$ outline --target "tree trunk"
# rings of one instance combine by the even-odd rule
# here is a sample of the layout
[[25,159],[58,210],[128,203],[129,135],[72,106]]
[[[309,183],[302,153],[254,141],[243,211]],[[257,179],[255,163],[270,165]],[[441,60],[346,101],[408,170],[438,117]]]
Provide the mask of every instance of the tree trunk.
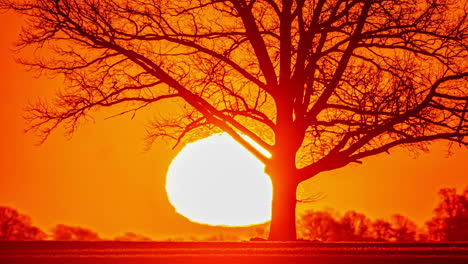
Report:
[[296,192],[297,184],[293,183],[285,177],[282,178],[286,180],[279,181],[277,180],[272,180],[273,188],[272,211],[270,227],[269,240],[278,241],[292,241],[296,240]]
[[[275,132],[275,144],[269,164],[265,167],[265,171],[270,175],[272,182],[273,189],[272,210],[270,227],[269,240],[280,241],[292,241],[296,240],[296,190],[298,185],[296,171],[296,160],[295,162],[296,153],[301,144],[300,137],[296,127],[292,126],[293,122],[293,99],[290,93],[285,93],[281,100],[277,101],[277,129]],[[282,87],[281,92],[289,91],[286,87]]]

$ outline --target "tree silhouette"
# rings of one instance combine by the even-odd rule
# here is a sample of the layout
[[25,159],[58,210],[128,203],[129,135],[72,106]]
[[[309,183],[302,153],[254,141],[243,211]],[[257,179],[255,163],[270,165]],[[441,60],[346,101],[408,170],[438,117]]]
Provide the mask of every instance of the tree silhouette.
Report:
[[403,242],[411,242],[416,240],[416,234],[417,228],[416,224],[406,217],[398,214],[393,214],[395,215],[392,215],[391,219],[393,238],[394,241]]
[[363,214],[353,211],[347,211],[342,217],[338,217],[337,214],[330,211],[309,211],[301,216],[299,223],[300,231],[299,233],[302,238],[307,240],[330,241],[365,241],[374,240],[371,231],[371,221]]
[[317,241],[336,241],[340,240],[338,235],[339,231],[339,224],[330,211],[307,211],[300,219],[300,234],[301,238],[308,240]]
[[0,207],[0,241],[3,240],[43,240],[48,236],[38,228],[32,225],[30,217],[20,214],[14,209],[7,207]]
[[61,224],[57,224],[52,230],[52,234],[53,240],[62,241],[98,241],[103,239],[99,238],[98,234],[88,229],[80,227],[69,226]]
[[462,194],[458,194],[454,188],[444,188],[439,191],[439,195],[441,199],[439,204],[434,210],[435,215],[431,220],[426,223],[429,233],[429,239],[437,241],[468,241],[468,185]]
[[409,242],[416,241],[416,232],[417,228],[416,224],[404,216],[397,214],[392,215],[390,222],[380,219],[372,221],[363,214],[353,211],[347,211],[341,218],[336,216],[336,214],[329,211],[308,211],[300,217],[299,225],[301,238],[308,240],[329,241],[353,241],[357,242],[368,241],[376,241]]
[[115,241],[152,241],[150,238],[143,235],[132,233],[134,232],[126,232],[124,235],[114,238]]
[[[44,141],[56,127],[64,126],[70,134],[100,108],[121,105],[122,113],[134,113],[145,107],[165,102],[172,104],[178,109],[159,114],[149,128],[149,141],[167,137],[181,143],[209,133],[225,131],[262,161],[273,182],[272,216],[269,240],[292,240],[296,238],[295,216],[297,187],[299,183],[326,171],[336,169],[399,146],[416,150],[426,148],[428,142],[441,139],[466,145],[468,99],[467,76],[467,1],[433,0],[233,0],[199,1],[137,0],[45,0],[20,2],[1,0],[3,9],[12,9],[28,17],[17,46],[44,56],[20,61],[35,70],[65,76],[65,85],[52,103],[41,101],[30,106],[27,115],[31,130],[38,132]],[[271,156],[264,155],[240,135],[245,135],[270,152]]]
[[373,238],[377,241],[390,241],[392,238],[392,234],[393,230],[392,229],[391,224],[386,221],[381,219],[377,219],[377,220],[373,222],[371,226],[372,228],[372,233]]
[[358,213],[354,211],[347,211],[341,219],[339,223],[340,223],[341,235],[341,241],[365,241],[370,239],[370,230],[371,222],[364,214]]

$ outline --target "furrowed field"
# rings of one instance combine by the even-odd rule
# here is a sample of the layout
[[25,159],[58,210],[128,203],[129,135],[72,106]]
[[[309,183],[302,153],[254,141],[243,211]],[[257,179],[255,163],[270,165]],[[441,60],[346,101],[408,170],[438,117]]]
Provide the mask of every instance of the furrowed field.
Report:
[[270,263],[365,263],[373,264],[378,263],[468,263],[468,243],[322,243],[300,242],[194,242],[66,242],[45,241],[41,242],[0,242],[0,263],[32,263],[36,264],[45,263],[90,263],[94,264],[107,263],[123,263],[127,264],[138,263]]

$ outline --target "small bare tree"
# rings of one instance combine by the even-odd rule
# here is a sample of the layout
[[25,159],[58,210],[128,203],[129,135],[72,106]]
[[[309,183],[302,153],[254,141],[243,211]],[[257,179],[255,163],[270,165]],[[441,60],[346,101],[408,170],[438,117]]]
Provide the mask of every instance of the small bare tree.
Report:
[[[295,222],[296,190],[298,184],[325,171],[337,169],[396,147],[426,149],[428,142],[441,139],[466,145],[468,96],[467,47],[467,2],[452,0],[219,0],[178,1],[158,0],[44,0],[19,2],[1,0],[2,9],[16,10],[27,18],[18,43],[20,49],[35,48],[35,55],[42,51],[45,56],[20,61],[35,70],[55,73],[65,76],[66,84],[53,103],[38,102],[28,109],[29,126],[45,139],[56,127],[63,126],[71,133],[98,108],[123,105],[127,112],[134,112],[145,107],[167,101],[173,102],[179,109],[151,124],[150,138],[169,137],[181,143],[197,133],[225,131],[262,161],[273,182],[272,218],[269,238],[273,240],[294,240],[296,236]],[[271,153],[271,157],[264,155],[240,135],[246,135]]]

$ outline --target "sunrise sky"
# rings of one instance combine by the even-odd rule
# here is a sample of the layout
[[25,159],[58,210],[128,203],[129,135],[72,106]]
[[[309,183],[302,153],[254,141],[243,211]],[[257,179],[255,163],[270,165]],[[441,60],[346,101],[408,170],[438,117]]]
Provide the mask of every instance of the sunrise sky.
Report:
[[[171,160],[178,153],[167,144],[157,142],[149,151],[145,150],[145,125],[158,109],[152,108],[140,113],[132,121],[130,116],[105,119],[113,113],[105,111],[97,113],[95,121],[82,126],[70,140],[58,129],[42,146],[36,146],[38,139],[32,134],[24,134],[25,123],[22,117],[22,109],[27,103],[40,97],[49,98],[62,84],[60,79],[36,78],[22,66],[14,62],[14,55],[10,49],[20,30],[22,19],[11,13],[0,14],[0,85],[2,93],[0,97],[1,149],[0,170],[0,206],[12,207],[32,217],[34,224],[45,230],[49,230],[57,224],[76,225],[94,230],[105,238],[111,238],[129,231],[145,235],[155,239],[184,236],[217,234],[226,230],[193,223],[176,213],[169,203],[164,189],[165,175]],[[444,187],[464,188],[468,181],[468,150],[453,146],[452,155],[447,158],[447,146],[442,143],[432,144],[431,153],[422,153],[416,157],[400,150],[363,160],[363,165],[353,165],[339,170],[321,174],[302,185],[304,196],[323,193],[323,199],[317,202],[298,206],[299,210],[333,208],[339,211],[354,210],[364,213],[372,218],[386,218],[395,212],[407,216],[420,225],[430,218],[437,201],[437,191]]]

